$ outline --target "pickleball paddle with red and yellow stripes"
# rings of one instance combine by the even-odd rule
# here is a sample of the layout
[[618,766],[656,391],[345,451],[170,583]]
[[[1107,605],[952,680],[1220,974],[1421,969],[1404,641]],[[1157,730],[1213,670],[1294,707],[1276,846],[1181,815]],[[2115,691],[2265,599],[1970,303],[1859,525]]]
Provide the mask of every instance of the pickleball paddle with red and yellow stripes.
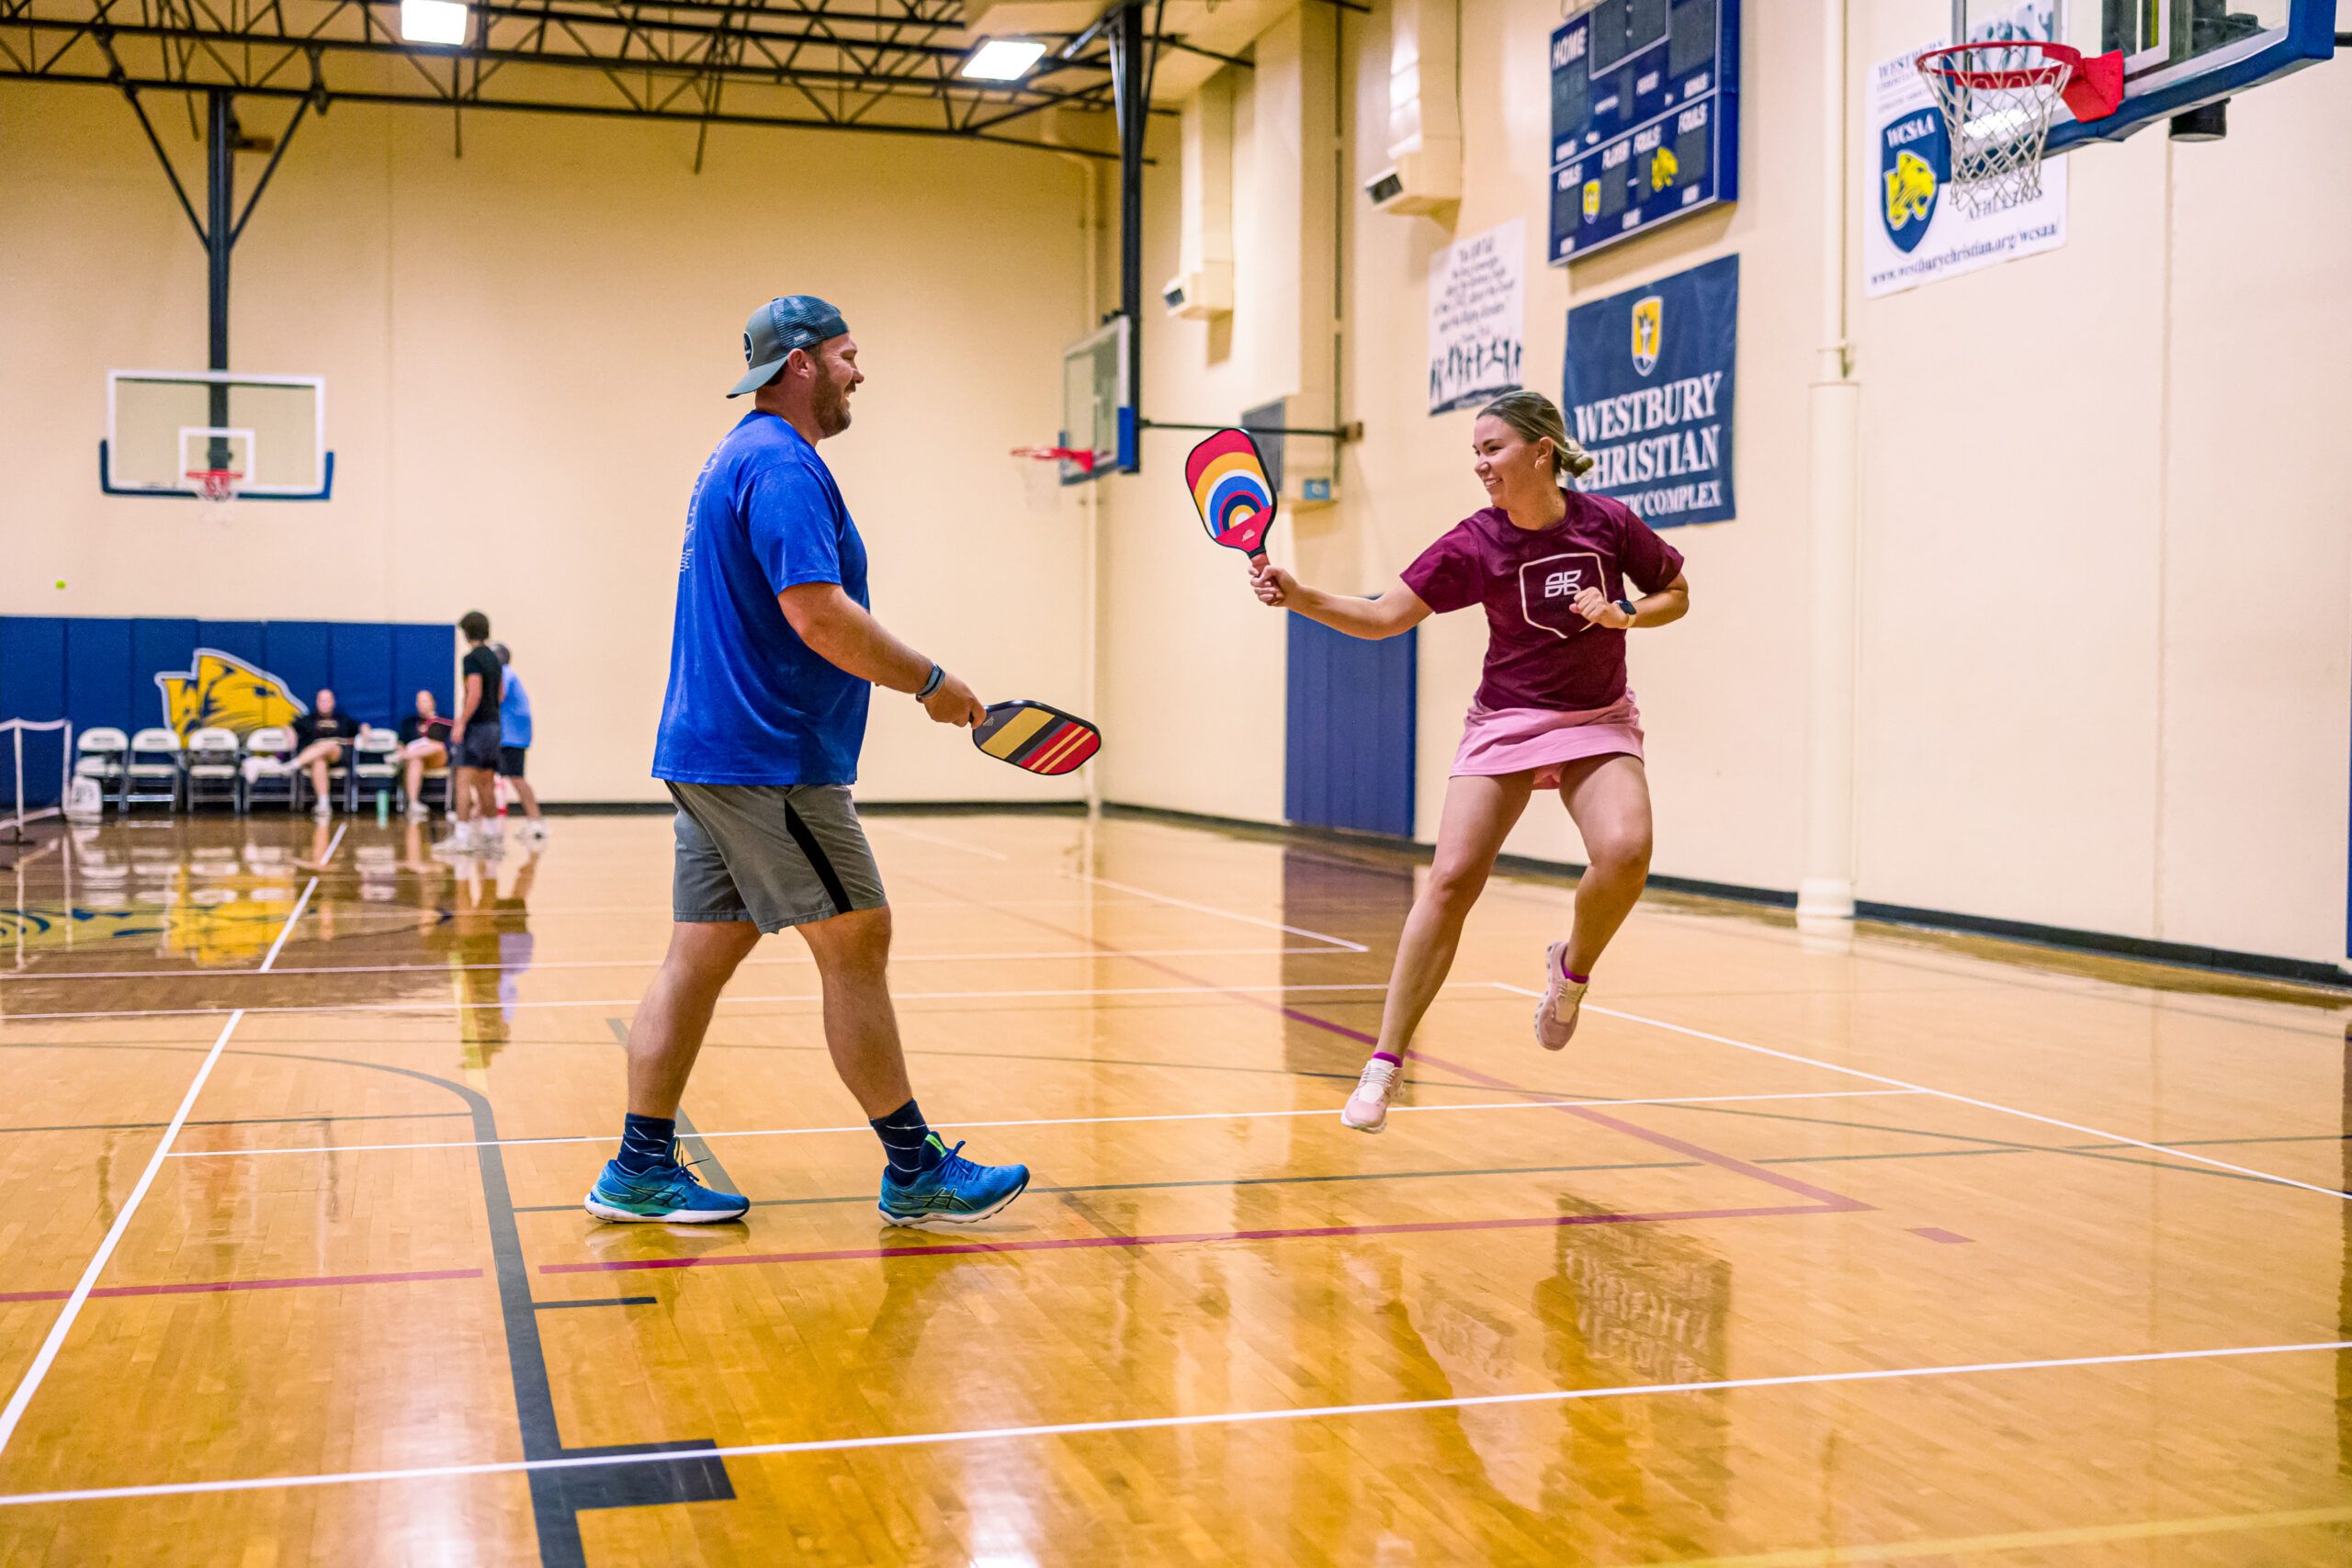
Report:
[[990,705],[986,720],[972,730],[974,744],[986,754],[1043,776],[1070,773],[1099,751],[1102,739],[1094,725],[1041,703],[1023,700]]

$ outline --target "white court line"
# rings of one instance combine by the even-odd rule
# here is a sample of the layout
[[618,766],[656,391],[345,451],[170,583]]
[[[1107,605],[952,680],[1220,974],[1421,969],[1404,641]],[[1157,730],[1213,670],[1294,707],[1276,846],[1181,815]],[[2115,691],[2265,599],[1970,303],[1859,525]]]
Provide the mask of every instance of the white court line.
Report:
[[[2041,1114],[1796,1054],[1766,1047],[1667,1021],[1587,1003],[1587,1010],[1747,1051],[1825,1069],[2075,1132],[2278,1184],[2344,1200],[2352,1200],[2352,1192],[2321,1186],[2201,1156],[2195,1153]],[[1532,998],[1543,994],[1500,982],[1487,982],[1498,988]]]
[[[1876,1089],[1612,1100],[1558,1100],[1390,1107],[1390,1113],[1513,1110],[1555,1107],[1613,1108],[1846,1098],[1882,1098],[1932,1091]],[[172,1157],[203,1158],[276,1155],[367,1152],[611,1142],[610,1134],[527,1138],[176,1151]],[[1113,1116],[956,1122],[955,1129],[1085,1125],[1193,1121],[1223,1121],[1326,1116],[1337,1113],[1328,1106],[1318,1108]],[[870,1123],[851,1125],[696,1132],[702,1139],[868,1133]]]
[[[1211,996],[1269,993],[1387,990],[1387,982],[1046,988],[894,993],[894,1001],[1183,995]],[[409,1002],[256,1006],[237,1010],[255,1015],[345,1013],[466,1011],[496,1007],[511,1010],[581,1008],[637,1008],[641,997],[608,999],[463,1002],[421,998]],[[217,1016],[226,1010],[216,1008],[96,1010],[6,1014],[0,1022],[198,1016]],[[718,1006],[822,1001],[821,993],[719,998]],[[1463,987],[1482,988],[1486,983],[1462,982]]]
[[[255,972],[269,971],[313,894],[318,881],[317,875],[310,878],[283,926]],[[318,859],[322,863],[331,859],[346,829],[346,824],[337,826],[325,852]]]
[[[106,1235],[58,1315],[33,1360],[0,1416],[0,1452],[6,1449],[100,1275],[159,1171],[205,1084],[243,1015],[242,1010],[231,1012],[195,1076],[141,1175],[115,1216]],[[317,876],[311,877],[263,964],[273,960],[317,885]]]
[[873,820],[861,818],[860,822],[870,828],[1003,863],[1012,861],[1010,855],[972,845],[923,833],[891,822]]
[[[891,965],[930,963],[1056,961],[1108,961],[1172,957],[1340,955],[1348,950],[1329,947],[1285,946],[1101,951],[1082,950],[981,953],[891,953]],[[539,971],[659,967],[663,961],[659,955],[634,959],[444,964],[403,964],[364,965],[302,965],[272,972],[276,976],[395,973],[445,973],[472,970],[528,973]],[[263,972],[256,968],[182,967],[177,969],[41,972],[26,976],[45,982],[60,980],[117,980],[131,978],[249,978]],[[745,959],[738,968],[768,965],[813,966],[814,957],[803,954]]]
[[242,1016],[232,1012],[200,1066],[145,1168],[61,1311],[31,1364],[0,1416],[0,1452],[5,1450],[33,1396],[40,1387],[96,1280],[160,1169],[198,1097]]
[[585,1456],[312,1474],[274,1476],[0,1495],[0,1507],[295,1488],[596,1467],[797,1455],[991,1441],[1310,1420],[1606,1399],[1964,1376],[1968,1375],[2223,1359],[2350,1349],[2352,1340],[2043,1359],[1542,1391],[1430,1399],[1182,1415],[730,1446],[609,1456]]
[[1331,943],[1336,949],[1359,953],[1369,952],[1368,947],[1329,934],[1187,901],[1082,873],[1070,872],[1064,874],[1093,885],[1112,888],[1170,906]]

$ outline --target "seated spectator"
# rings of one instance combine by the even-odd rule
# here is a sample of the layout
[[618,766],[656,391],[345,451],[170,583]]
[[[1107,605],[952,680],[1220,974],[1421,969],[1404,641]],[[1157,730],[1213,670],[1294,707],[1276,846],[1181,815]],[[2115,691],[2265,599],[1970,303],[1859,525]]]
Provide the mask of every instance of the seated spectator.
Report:
[[312,710],[296,718],[293,727],[298,749],[288,768],[292,772],[309,771],[315,797],[314,815],[323,818],[331,814],[328,777],[331,763],[348,761],[349,748],[363,728],[358,721],[337,710],[333,690],[322,688],[316,694]]
[[450,720],[436,714],[436,702],[431,691],[422,689],[415,694],[415,712],[402,720],[399,728],[401,754],[405,765],[406,815],[410,820],[423,820],[427,813],[420,796],[423,776],[427,768],[446,765],[453,728]]

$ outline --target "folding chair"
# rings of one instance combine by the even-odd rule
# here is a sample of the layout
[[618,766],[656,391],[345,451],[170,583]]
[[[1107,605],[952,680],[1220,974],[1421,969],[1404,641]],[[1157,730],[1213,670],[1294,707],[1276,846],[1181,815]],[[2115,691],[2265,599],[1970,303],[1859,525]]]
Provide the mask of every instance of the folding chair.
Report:
[[126,812],[132,805],[161,803],[176,812],[180,806],[184,781],[180,736],[170,728],[157,727],[140,729],[131,739],[119,803]]
[[191,732],[187,741],[186,775],[187,805],[191,813],[209,799],[224,798],[232,808],[243,811],[243,794],[240,784],[240,741],[235,733],[222,727],[206,727]]
[[401,771],[399,737],[395,731],[364,725],[353,746],[353,762],[345,810],[357,811],[366,796],[379,792],[388,795],[398,794]]
[[110,793],[116,796],[118,807],[124,783],[124,772],[130,748],[130,737],[121,729],[109,727],[94,727],[81,731],[76,742],[77,756],[74,771],[75,777],[97,779],[102,797]]
[[285,727],[264,727],[249,732],[245,744],[246,755],[241,766],[246,810],[263,799],[281,799],[290,811],[299,806],[297,784],[286,762],[295,745],[292,731]]

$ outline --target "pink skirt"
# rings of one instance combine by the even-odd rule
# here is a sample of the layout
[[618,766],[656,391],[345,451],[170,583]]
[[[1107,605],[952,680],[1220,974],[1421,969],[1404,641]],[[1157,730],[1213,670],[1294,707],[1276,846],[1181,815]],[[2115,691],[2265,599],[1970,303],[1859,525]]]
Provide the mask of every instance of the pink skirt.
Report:
[[1562,764],[1595,756],[1626,754],[1642,760],[1644,733],[1630,688],[1616,703],[1599,709],[1567,712],[1531,708],[1489,709],[1474,700],[1467,716],[1463,739],[1451,770],[1452,774],[1496,775],[1534,771],[1534,788],[1552,789],[1560,784]]

